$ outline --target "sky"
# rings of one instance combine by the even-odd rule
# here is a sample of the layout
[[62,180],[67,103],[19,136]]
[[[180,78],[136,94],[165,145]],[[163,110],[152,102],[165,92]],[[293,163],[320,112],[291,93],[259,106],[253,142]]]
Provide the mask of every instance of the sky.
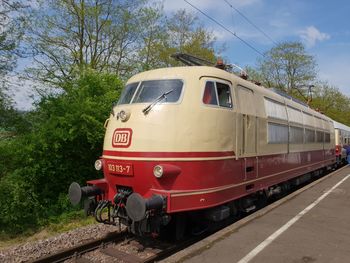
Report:
[[[307,53],[314,56],[318,65],[318,78],[340,89],[342,93],[350,97],[350,1],[344,0],[323,1],[309,0],[186,0],[209,15],[252,46],[262,54],[272,48],[274,44],[286,41],[301,41],[305,45]],[[180,9],[185,9],[197,16],[200,23],[213,33],[216,38],[216,47],[220,49],[224,44],[225,49],[220,55],[226,60],[242,67],[255,65],[257,60],[261,55],[243,43],[231,34],[200,13],[183,0],[164,0],[164,10],[168,15]],[[31,93],[29,81],[21,87],[14,91],[14,98],[17,103],[17,107],[23,110],[30,109],[32,101],[29,97]],[[236,11],[232,7],[238,10],[268,36],[266,36],[249,23]],[[19,62],[21,68],[27,62]]]
[[[323,1],[309,0],[186,0],[209,15],[251,45],[261,53],[265,52],[272,48],[274,44],[286,41],[300,41],[305,45],[307,53],[314,56],[318,65],[318,78],[338,87],[345,95],[350,96],[350,1],[344,0]],[[225,43],[226,48],[222,55],[225,59],[242,67],[255,65],[257,60],[261,55],[249,47],[189,5],[183,0],[165,0],[164,7],[167,14],[183,8],[197,15],[201,23],[217,37],[217,47]],[[236,9],[267,35],[267,37],[244,19],[235,9]]]

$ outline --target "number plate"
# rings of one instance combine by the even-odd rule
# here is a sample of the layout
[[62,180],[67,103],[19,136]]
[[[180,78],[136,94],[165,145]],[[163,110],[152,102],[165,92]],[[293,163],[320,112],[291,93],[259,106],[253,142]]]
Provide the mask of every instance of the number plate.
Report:
[[133,168],[132,164],[125,163],[111,162],[107,162],[107,168],[110,174],[121,175],[129,176],[133,176]]

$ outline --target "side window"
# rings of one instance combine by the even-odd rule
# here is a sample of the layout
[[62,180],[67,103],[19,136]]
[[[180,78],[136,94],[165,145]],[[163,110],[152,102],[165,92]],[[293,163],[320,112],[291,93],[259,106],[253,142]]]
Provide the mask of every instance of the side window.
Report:
[[205,89],[203,97],[203,103],[206,104],[215,105],[219,104],[217,102],[215,89],[214,82],[208,81],[207,83],[206,81]]
[[231,96],[230,92],[230,88],[228,85],[221,83],[216,82],[217,87],[217,91],[219,102],[219,106],[224,107],[226,107],[231,108],[232,106]]
[[272,123],[269,122],[268,125],[268,143],[271,144],[279,144],[288,143],[288,127],[287,125]]
[[330,133],[325,133],[325,141],[326,143],[330,143]]
[[222,107],[228,108],[232,108],[232,102],[231,93],[229,85],[223,83],[210,81],[206,81],[205,87],[202,101],[203,101],[204,104],[212,105],[216,105]]
[[310,129],[305,129],[305,138],[304,142],[307,143],[314,143],[315,141],[315,131]]
[[303,144],[304,140],[303,138],[304,134],[304,130],[302,128],[298,127],[291,126],[290,128],[290,132],[289,141],[290,143],[299,144]]
[[322,131],[316,131],[316,142],[319,143],[323,143],[324,141],[324,136]]

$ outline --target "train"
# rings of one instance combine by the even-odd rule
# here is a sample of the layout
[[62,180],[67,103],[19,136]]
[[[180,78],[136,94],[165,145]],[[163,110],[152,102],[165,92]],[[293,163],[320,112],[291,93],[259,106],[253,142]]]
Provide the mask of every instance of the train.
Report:
[[343,147],[350,143],[350,128],[331,119],[301,102],[278,91],[269,89],[247,79],[246,75],[234,74],[220,68],[199,65],[156,69],[136,74],[128,80],[117,103],[105,123],[105,133],[102,156],[95,161],[95,168],[103,173],[103,178],[87,181],[87,185],[82,187],[74,181],[69,188],[69,197],[72,204],[77,205],[83,201],[86,212],[95,216],[98,222],[117,225],[125,225],[133,234],[158,236],[166,228],[174,229],[177,239],[184,235],[184,223],[188,220],[219,222],[243,212],[248,213],[258,208],[266,199],[280,194],[291,187],[302,184],[311,178],[335,167],[345,160]]
[[348,162],[347,161],[347,153],[345,147],[348,147],[350,144],[350,127],[347,126],[341,123],[334,121],[333,120],[335,132],[336,155],[336,157],[337,165]]

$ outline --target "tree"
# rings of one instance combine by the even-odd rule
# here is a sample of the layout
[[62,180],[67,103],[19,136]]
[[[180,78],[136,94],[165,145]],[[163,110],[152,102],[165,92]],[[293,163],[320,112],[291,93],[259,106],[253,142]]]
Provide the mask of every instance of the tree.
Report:
[[168,41],[168,48],[162,56],[162,57],[168,65],[180,65],[180,63],[169,59],[170,55],[176,52],[182,52],[191,54],[215,63],[215,58],[216,56],[214,48],[214,43],[216,39],[213,33],[205,29],[202,25],[198,24],[198,18],[184,9],[176,11],[169,19],[167,23]]
[[140,20],[144,28],[140,33],[140,44],[137,59],[140,66],[139,70],[141,71],[167,66],[161,58],[163,53],[166,53],[168,46],[167,39],[168,35],[167,34],[166,19],[163,14],[162,6],[156,5],[152,7],[147,7],[143,9],[143,14]]
[[284,42],[274,47],[270,50],[266,52],[264,57],[258,60],[257,70],[259,71],[262,83],[267,87],[274,87],[286,92],[291,95],[298,95],[302,94],[305,95],[305,88],[309,86],[316,78],[316,63],[314,57],[306,53],[305,49],[302,43],[298,42]]
[[323,113],[329,117],[337,121],[345,124],[350,126],[350,98],[341,93],[338,88],[332,86],[325,82],[320,82],[314,87],[313,92],[313,99],[310,106],[321,111]]
[[28,70],[30,77],[55,85],[69,78],[76,71],[80,71],[90,67],[100,72],[112,72],[124,79],[140,71],[180,64],[171,60],[170,55],[176,52],[187,52],[211,60],[215,60],[215,54],[213,46],[215,39],[203,26],[198,25],[196,17],[183,10],[177,12],[168,19],[164,14],[162,5],[157,2],[151,5],[148,0],[127,1],[119,0],[61,0],[41,2],[39,9],[32,9],[31,16],[32,25],[28,30],[28,43],[34,51],[35,66]]
[[18,30],[18,26],[20,26],[20,22],[22,21],[22,17],[13,18],[23,6],[19,2],[10,0],[6,1],[4,0],[0,2],[0,76],[3,77],[7,73],[12,70],[15,65],[16,59],[16,48],[22,35],[22,32]]
[[144,0],[131,1],[97,0],[61,0],[55,1],[51,0],[44,2],[40,2],[39,8],[31,8],[31,19],[32,23],[28,30],[28,44],[31,45],[36,66],[28,70],[29,76],[35,79],[55,84],[70,78],[74,71],[79,71],[90,68],[100,71],[112,72],[118,75],[123,75],[130,67],[128,62],[134,54],[134,49],[141,27],[139,20],[141,9],[144,5]]
[[17,58],[21,55],[18,48],[23,35],[23,27],[25,20],[23,14],[20,12],[24,9],[24,5],[18,1],[8,0],[2,0],[0,3],[0,80],[0,128],[8,129],[13,127],[17,122],[20,117],[12,105],[12,101],[7,92],[9,88],[8,74],[13,70],[16,65]]
[[71,80],[61,84],[66,92],[42,98],[36,110],[27,116],[32,124],[32,131],[8,141],[0,141],[0,231],[12,231],[17,232],[32,226],[37,226],[41,222],[47,222],[48,217],[58,215],[70,207],[67,197],[67,189],[72,181],[83,183],[99,175],[93,167],[94,160],[101,154],[102,150],[104,131],[103,125],[110,111],[112,103],[118,99],[122,86],[121,81],[113,74],[103,74],[90,70],[86,70]]

